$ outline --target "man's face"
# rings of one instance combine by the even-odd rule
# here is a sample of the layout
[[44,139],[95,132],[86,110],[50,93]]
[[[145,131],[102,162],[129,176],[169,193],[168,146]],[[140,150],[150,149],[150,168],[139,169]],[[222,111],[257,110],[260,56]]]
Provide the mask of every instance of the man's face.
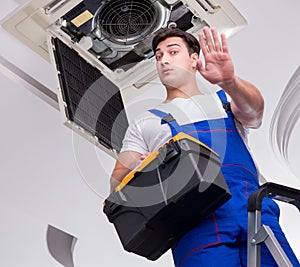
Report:
[[195,74],[197,63],[198,57],[197,52],[189,55],[187,46],[183,40],[179,37],[170,37],[165,40],[159,43],[155,52],[157,70],[161,81],[165,86],[170,87],[178,88],[179,89],[191,79]]

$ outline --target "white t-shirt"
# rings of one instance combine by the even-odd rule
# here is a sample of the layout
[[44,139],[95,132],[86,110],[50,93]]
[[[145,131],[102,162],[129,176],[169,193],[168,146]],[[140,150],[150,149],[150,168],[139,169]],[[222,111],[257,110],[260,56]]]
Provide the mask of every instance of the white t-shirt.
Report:
[[[128,151],[134,151],[143,154],[155,151],[161,146],[169,141],[172,137],[171,129],[167,123],[161,125],[161,118],[148,111],[142,113],[138,116],[130,123],[123,140],[121,152]],[[179,125],[182,125],[199,121],[216,119],[221,118],[227,118],[227,115],[224,109],[221,101],[216,93],[211,94],[197,95],[187,99],[180,98],[176,98],[167,103],[162,103],[155,108],[170,114],[174,117]],[[252,153],[247,143],[247,136],[249,132],[247,128],[243,127],[238,121],[235,121],[238,130],[250,154]],[[256,165],[259,175],[260,184],[266,183],[266,179],[260,174],[257,164]],[[255,163],[255,160],[252,154],[253,159]]]
[[[130,124],[125,135],[121,152],[128,151],[135,151],[143,154],[147,152],[152,152],[158,149],[162,145],[169,141],[172,137],[171,131],[168,123],[161,125],[161,118],[148,111],[136,117]],[[167,103],[162,103],[156,107],[156,109],[169,113],[174,117],[179,125],[182,125],[199,121],[216,119],[221,118],[226,118],[227,115],[217,94],[213,93],[214,94],[197,95],[187,99],[181,98],[176,98]]]

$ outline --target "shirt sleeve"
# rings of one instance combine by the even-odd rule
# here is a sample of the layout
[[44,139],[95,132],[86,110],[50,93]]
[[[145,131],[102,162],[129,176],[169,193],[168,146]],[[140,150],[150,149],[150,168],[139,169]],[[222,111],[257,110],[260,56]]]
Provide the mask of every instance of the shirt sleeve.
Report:
[[139,153],[144,154],[148,152],[147,145],[143,137],[142,131],[140,126],[137,120],[133,120],[133,122],[129,125],[122,143],[122,147],[120,152],[130,151],[134,151]]

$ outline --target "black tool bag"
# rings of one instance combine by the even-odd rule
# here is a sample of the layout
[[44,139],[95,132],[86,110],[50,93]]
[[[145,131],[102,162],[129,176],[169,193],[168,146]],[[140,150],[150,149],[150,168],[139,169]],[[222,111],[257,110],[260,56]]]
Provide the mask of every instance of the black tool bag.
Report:
[[231,195],[220,168],[220,160],[217,154],[196,139],[184,133],[180,133],[157,151],[151,153],[149,157],[143,161],[141,165],[126,176],[121,183],[109,196],[104,203],[104,211],[110,222],[114,224],[119,237],[125,250],[142,256],[154,261],[175,245],[182,235],[194,227],[205,217],[209,215],[228,200]]

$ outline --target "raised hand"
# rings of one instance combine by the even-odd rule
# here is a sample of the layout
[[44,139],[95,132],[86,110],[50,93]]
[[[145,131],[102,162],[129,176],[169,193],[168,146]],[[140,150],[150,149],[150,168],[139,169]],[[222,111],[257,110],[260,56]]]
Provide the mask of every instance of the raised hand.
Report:
[[234,80],[234,68],[228,49],[227,41],[226,37],[224,33],[221,34],[221,42],[220,44],[218,33],[215,28],[210,29],[207,27],[203,27],[203,33],[199,33],[199,43],[203,53],[205,63],[199,60],[197,66],[198,70],[205,79],[214,84],[217,84],[221,86],[231,82]]

